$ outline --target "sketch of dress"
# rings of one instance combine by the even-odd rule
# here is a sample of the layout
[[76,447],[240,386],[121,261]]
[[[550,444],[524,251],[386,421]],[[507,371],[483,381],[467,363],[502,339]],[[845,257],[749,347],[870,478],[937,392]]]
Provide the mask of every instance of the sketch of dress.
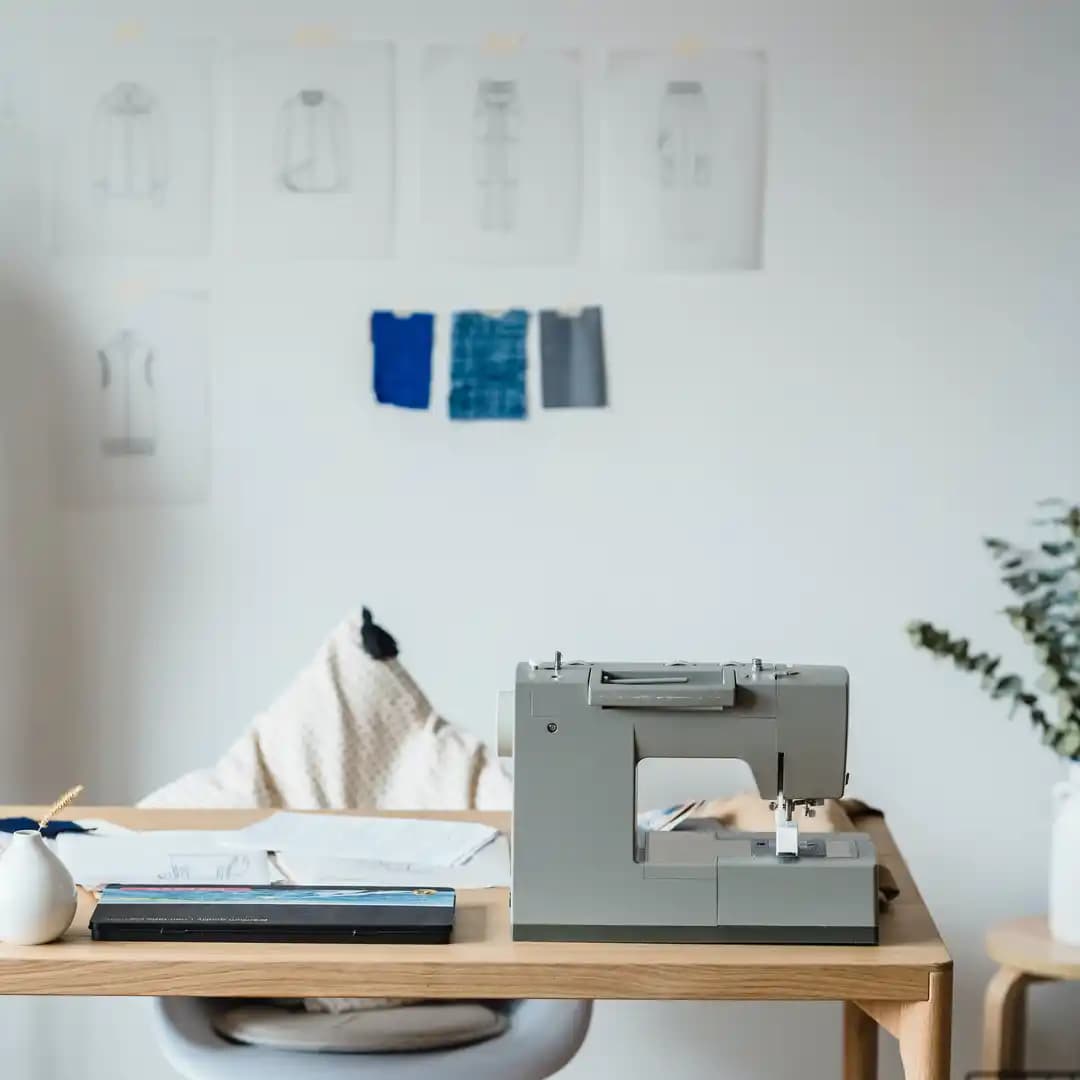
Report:
[[474,108],[474,175],[476,187],[476,226],[485,231],[512,231],[517,221],[519,171],[520,111],[517,83],[512,80],[481,79],[478,85]]
[[134,330],[123,329],[98,350],[97,356],[100,366],[102,397],[102,427],[101,450],[108,458],[155,454],[157,441],[155,390],[153,372],[154,348]]
[[276,178],[285,190],[300,194],[339,193],[348,192],[350,183],[349,141],[348,137],[349,121],[346,106],[334,96],[320,89],[304,89],[283,103],[279,111],[276,134],[275,157]]
[[102,198],[110,199],[148,201],[160,206],[168,183],[167,138],[164,112],[156,96],[144,86],[135,82],[120,82],[102,97],[96,105],[91,130],[91,172],[94,189]]
[[707,213],[706,199],[712,187],[713,177],[711,119],[709,104],[701,82],[694,80],[679,80],[667,82],[660,104],[657,143],[663,220],[667,232],[674,237],[689,239],[693,237],[704,221]]

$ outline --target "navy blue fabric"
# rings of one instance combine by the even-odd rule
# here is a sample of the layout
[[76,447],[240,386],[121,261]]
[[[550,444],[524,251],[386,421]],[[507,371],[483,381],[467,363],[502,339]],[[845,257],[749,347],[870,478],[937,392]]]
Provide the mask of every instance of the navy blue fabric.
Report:
[[376,400],[380,403],[421,410],[429,408],[434,332],[434,316],[429,313],[414,313],[408,316],[399,316],[391,311],[374,311],[371,316],[371,337],[374,353],[373,383]]
[[[50,821],[42,831],[42,835],[47,839],[51,839],[62,833],[85,833],[90,831],[71,821],[58,821]],[[35,820],[24,817],[13,817],[11,818],[0,818],[0,832],[11,833],[27,830],[37,830],[38,824]]]

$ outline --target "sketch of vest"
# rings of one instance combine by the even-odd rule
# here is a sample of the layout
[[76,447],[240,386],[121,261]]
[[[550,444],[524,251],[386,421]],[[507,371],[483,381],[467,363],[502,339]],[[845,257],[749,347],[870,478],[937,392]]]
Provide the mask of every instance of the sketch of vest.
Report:
[[349,121],[346,106],[331,94],[319,89],[304,89],[284,102],[279,110],[275,154],[277,179],[285,190],[300,194],[341,193],[349,190],[350,180],[349,142],[348,135]]
[[104,455],[114,457],[155,454],[157,435],[155,391],[153,374],[154,348],[135,331],[123,329],[98,350],[97,356],[100,366],[102,397],[102,429],[101,448]]
[[474,177],[476,188],[476,225],[483,231],[510,231],[516,227],[518,204],[520,125],[521,120],[518,88],[514,80],[481,79],[478,85],[474,108]]
[[713,183],[711,124],[710,108],[702,84],[694,79],[667,82],[660,104],[657,144],[663,220],[668,233],[690,239],[701,225],[707,209],[705,202]]
[[94,189],[103,199],[146,200],[160,206],[168,183],[167,162],[167,136],[164,112],[155,95],[140,83],[122,81],[101,98],[95,108],[91,132],[91,172]]

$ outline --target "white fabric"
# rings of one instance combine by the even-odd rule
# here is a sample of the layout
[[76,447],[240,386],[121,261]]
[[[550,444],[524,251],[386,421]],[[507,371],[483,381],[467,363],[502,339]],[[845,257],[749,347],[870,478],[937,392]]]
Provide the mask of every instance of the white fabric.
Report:
[[469,1002],[419,1004],[401,1008],[370,1009],[333,1014],[313,1015],[268,1004],[248,1003],[226,1007],[213,1015],[213,1026],[218,1033],[237,1042],[249,1043],[281,1050],[350,1053],[376,1053],[431,1050],[464,1045],[503,1034],[509,1024],[505,1015],[485,1005]]
[[213,768],[191,772],[146,797],[140,805],[150,807],[254,807],[302,809],[382,808],[387,809],[508,809],[512,785],[492,753],[473,735],[440,718],[398,660],[371,660],[360,644],[360,619],[351,616],[337,627],[308,666],[270,709],[258,717]]
[[[508,809],[512,785],[489,750],[473,735],[440,718],[398,660],[374,661],[361,647],[360,620],[353,615],[339,625],[284,694],[249,726],[214,767],[190,772],[141,800],[144,807],[251,807],[299,810],[366,808],[399,809]],[[389,1023],[388,1038],[399,1038],[392,1018],[401,999],[313,999],[305,1000],[306,1014],[265,1005],[256,1025],[247,1027],[244,1041],[279,1047],[281,1040],[307,1040],[306,1048],[321,1049],[320,1039],[336,1029],[322,1021],[343,1014],[379,1010],[377,1024]],[[456,1034],[445,1043],[435,1035],[415,1048],[461,1044]],[[305,1023],[312,1024],[308,1035],[298,1033]],[[476,1033],[463,1041],[487,1037]],[[275,1033],[275,1016],[282,1026]],[[423,1014],[409,1013],[413,1021]]]

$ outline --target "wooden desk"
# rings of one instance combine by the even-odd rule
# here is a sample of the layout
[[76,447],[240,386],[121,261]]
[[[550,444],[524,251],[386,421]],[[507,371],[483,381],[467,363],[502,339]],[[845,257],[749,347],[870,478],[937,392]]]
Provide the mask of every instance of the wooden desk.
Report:
[[[347,996],[421,996],[426,997],[750,1000],[827,1000],[844,1002],[844,1080],[874,1080],[877,1073],[877,1025],[897,1037],[908,1080],[948,1080],[951,1018],[951,959],[883,820],[863,822],[902,893],[882,919],[880,946],[778,946],[512,942],[510,935],[507,889],[460,891],[454,941],[445,946],[91,942],[86,925],[93,901],[83,897],[72,928],[59,943],[34,947],[0,945],[0,994],[38,995]],[[264,811],[191,811],[79,808],[80,817],[99,817],[140,829],[237,828],[266,816]],[[438,813],[405,815],[482,821],[506,829],[508,814]],[[0,808],[0,816],[21,813],[37,818],[37,809]]]

